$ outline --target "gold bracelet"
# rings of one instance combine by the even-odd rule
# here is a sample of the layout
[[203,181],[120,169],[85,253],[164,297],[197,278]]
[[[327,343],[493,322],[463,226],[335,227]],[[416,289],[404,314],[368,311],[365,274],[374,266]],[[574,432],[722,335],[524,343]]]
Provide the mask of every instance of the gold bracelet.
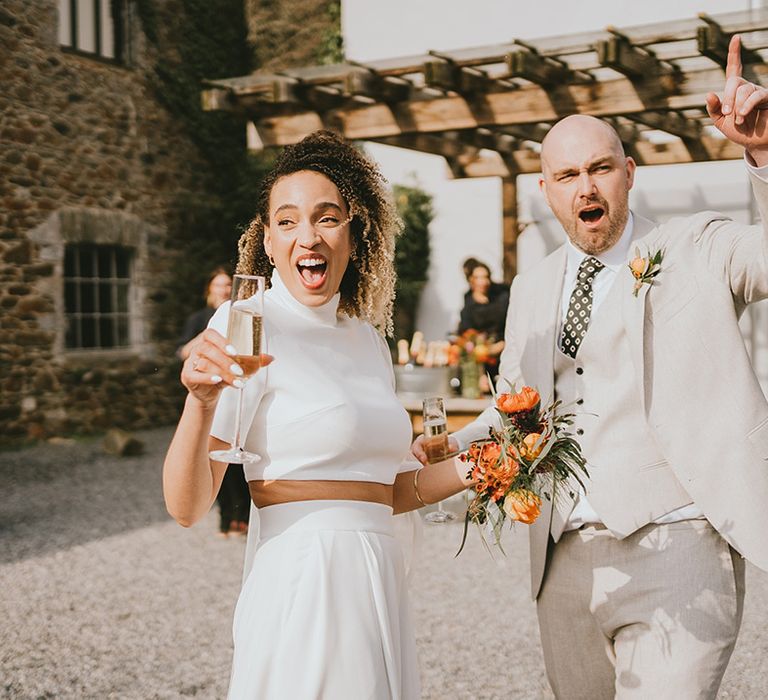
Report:
[[424,501],[419,492],[418,483],[418,479],[421,468],[420,468],[416,470],[415,469],[414,474],[413,485],[416,498],[423,507],[429,505]]

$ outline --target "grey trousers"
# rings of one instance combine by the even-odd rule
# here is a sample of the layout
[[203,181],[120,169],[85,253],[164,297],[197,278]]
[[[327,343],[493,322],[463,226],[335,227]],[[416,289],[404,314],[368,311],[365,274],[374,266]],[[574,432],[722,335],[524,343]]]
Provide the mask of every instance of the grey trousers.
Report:
[[741,622],[744,594],[744,561],[705,520],[691,520],[665,525],[648,525],[621,541],[600,525],[565,533],[552,549],[546,577],[537,604],[544,658],[550,683],[558,700],[595,700],[614,698],[625,700],[661,700],[714,699],[734,647]]

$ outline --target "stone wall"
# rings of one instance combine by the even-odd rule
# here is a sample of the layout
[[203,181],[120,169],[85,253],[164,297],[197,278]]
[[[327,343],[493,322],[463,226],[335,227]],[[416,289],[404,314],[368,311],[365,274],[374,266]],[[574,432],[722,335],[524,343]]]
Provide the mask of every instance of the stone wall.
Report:
[[[96,432],[108,427],[143,428],[175,421],[181,396],[172,339],[156,337],[154,320],[165,295],[164,284],[178,254],[165,248],[165,230],[176,215],[180,195],[206,197],[201,175],[207,169],[194,144],[158,101],[152,86],[153,55],[135,13],[128,16],[129,63],[123,67],[61,50],[57,40],[57,0],[5,0],[0,8],[0,304],[0,445],[63,434]],[[134,340],[131,349],[71,352],[63,350],[62,297],[62,250],[73,220],[87,221],[91,229],[109,237],[110,231],[133,230],[136,253]],[[172,24],[177,8],[156,0],[158,25]]]

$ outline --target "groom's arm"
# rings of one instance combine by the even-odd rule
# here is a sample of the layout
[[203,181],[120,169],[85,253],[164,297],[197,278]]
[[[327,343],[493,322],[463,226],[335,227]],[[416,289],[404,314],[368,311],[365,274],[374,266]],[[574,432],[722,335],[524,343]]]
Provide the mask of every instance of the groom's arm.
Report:
[[710,271],[728,285],[737,305],[745,305],[768,297],[768,89],[743,79],[740,52],[741,38],[737,35],[731,38],[726,69],[726,83],[721,97],[714,93],[707,94],[707,110],[715,126],[729,140],[744,147],[746,164],[763,224],[759,227],[750,227],[730,221],[712,221],[696,238],[697,247],[705,256]]

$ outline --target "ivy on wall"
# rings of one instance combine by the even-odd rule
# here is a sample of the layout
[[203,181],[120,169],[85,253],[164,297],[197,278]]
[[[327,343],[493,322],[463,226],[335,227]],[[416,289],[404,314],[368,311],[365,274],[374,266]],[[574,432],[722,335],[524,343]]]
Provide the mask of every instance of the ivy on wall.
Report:
[[155,57],[149,79],[158,100],[177,121],[179,128],[196,147],[207,165],[204,180],[205,194],[183,192],[179,194],[169,215],[167,245],[177,256],[165,293],[159,299],[165,310],[155,330],[160,339],[175,340],[186,315],[202,305],[202,288],[210,270],[222,263],[234,268],[237,241],[244,227],[253,215],[258,185],[271,161],[270,155],[251,155],[246,149],[244,124],[241,119],[223,112],[203,112],[200,98],[203,79],[244,75],[253,70],[242,0],[136,0],[136,9],[144,33]]
[[326,11],[328,18],[328,27],[324,33],[317,51],[317,62],[324,65],[340,63],[344,62],[344,56],[343,37],[341,29],[341,4],[340,0],[329,0]]

